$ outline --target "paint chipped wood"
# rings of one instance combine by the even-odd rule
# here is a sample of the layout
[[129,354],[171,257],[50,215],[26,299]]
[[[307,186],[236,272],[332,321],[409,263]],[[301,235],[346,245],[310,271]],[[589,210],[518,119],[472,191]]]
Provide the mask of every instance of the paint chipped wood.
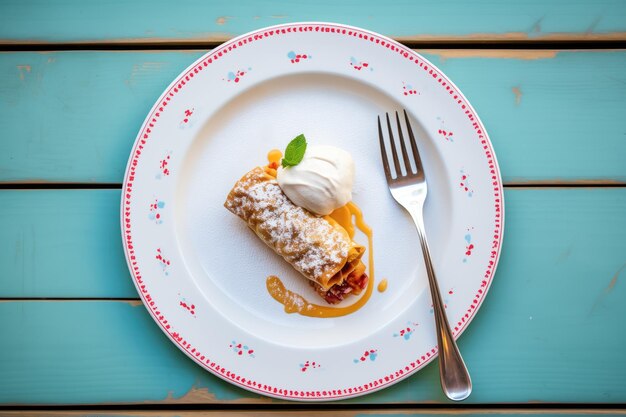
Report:
[[521,103],[522,95],[522,94],[521,90],[519,86],[514,86],[516,87],[512,87],[512,91],[515,96],[515,104],[518,105]]
[[254,395],[246,391],[241,390],[242,397],[230,400],[219,399],[211,392],[210,392],[208,387],[200,387],[195,384],[187,392],[180,396],[176,396],[170,391],[164,400],[159,401],[159,404],[205,404],[224,403],[233,404],[268,404],[278,402],[268,397]]
[[443,62],[448,59],[455,58],[480,58],[503,59],[536,60],[539,59],[551,59],[557,57],[558,50],[506,49],[423,49],[417,48],[416,51],[423,54],[435,55]]
[[[448,0],[420,3],[419,7],[409,0],[394,0],[387,2],[348,0],[340,3],[324,0],[313,3],[299,2],[257,2],[253,0],[244,0],[236,2],[198,2],[180,5],[164,0],[136,0],[132,4],[119,0],[71,7],[57,1],[13,2],[4,6],[4,16],[12,16],[0,26],[0,37],[8,43],[63,43],[90,44],[122,43],[129,44],[150,42],[154,44],[175,43],[222,42],[225,33],[228,38],[273,24],[302,21],[327,21],[359,26],[409,42],[471,42],[551,41],[626,40],[626,10],[623,3],[609,0],[583,1],[571,4],[563,1],[543,2],[528,0],[511,4],[507,2]],[[33,21],[45,21],[46,25],[32,25]],[[116,25],[109,24],[114,18]]]
[[617,283],[619,277],[622,271],[626,268],[626,264],[624,264],[615,274],[610,281],[606,291],[609,292],[611,292],[614,288]]

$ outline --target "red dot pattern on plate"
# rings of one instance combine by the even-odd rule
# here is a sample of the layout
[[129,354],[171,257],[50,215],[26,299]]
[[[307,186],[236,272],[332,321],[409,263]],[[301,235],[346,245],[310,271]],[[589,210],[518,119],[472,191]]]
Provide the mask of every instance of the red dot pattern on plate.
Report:
[[170,175],[170,171],[168,167],[168,166],[170,159],[170,155],[167,155],[164,159],[160,160],[159,167],[162,175],[164,176],[168,176]]
[[156,224],[163,224],[163,218],[161,213],[161,209],[165,208],[165,202],[158,199],[154,199],[154,201],[150,203],[149,207],[149,211],[148,218]]
[[255,351],[244,344],[233,340],[229,346],[233,352],[234,352],[239,356],[247,356],[253,358],[255,357],[254,352],[255,354]]
[[371,71],[370,65],[368,62],[364,61],[360,61],[353,57],[351,57],[349,62],[351,67],[358,71],[369,68]]
[[354,364],[355,363],[360,363],[368,361],[375,361],[378,355],[378,350],[376,349],[367,349],[369,350],[365,350],[363,354],[358,358],[353,359]]
[[442,129],[438,129],[438,134],[446,140],[449,141],[453,141],[452,138],[453,134],[454,135],[452,131],[447,131]]
[[181,122],[181,124],[188,124],[190,121],[190,119],[193,114],[195,109],[193,108],[191,109],[186,109],[184,112],[184,116]]
[[303,53],[297,53],[293,51],[289,51],[287,54],[287,57],[293,65],[310,59],[313,57],[309,54]]
[[162,252],[160,248],[157,248],[155,259],[157,260],[163,271],[165,275],[169,274],[168,270],[170,265],[171,265],[171,261],[163,256]]
[[243,77],[247,74],[247,72],[241,69],[236,71],[231,71],[229,72],[224,80],[228,82],[230,82],[239,83]]
[[417,322],[407,322],[407,326],[406,327],[401,329],[397,332],[393,333],[393,338],[399,337],[404,340],[408,341],[413,334],[416,330],[419,325]]
[[469,176],[464,170],[460,170],[460,180],[459,185],[461,189],[465,192],[468,197],[472,197],[474,193],[474,189],[472,188]]
[[321,25],[289,24],[285,26],[262,30],[230,41],[217,48],[178,78],[174,85],[164,94],[162,101],[155,106],[143,127],[134,146],[126,174],[123,192],[123,217],[122,221],[126,255],[130,269],[141,297],[150,313],[169,336],[192,358],[207,369],[220,376],[248,389],[272,396],[293,399],[338,399],[379,389],[411,374],[425,365],[433,359],[437,351],[436,346],[402,368],[385,376],[357,386],[313,391],[305,391],[273,386],[254,381],[231,372],[212,361],[188,342],[179,333],[174,331],[151,296],[143,278],[137,259],[133,241],[133,220],[131,208],[134,181],[141,154],[152,130],[171,99],[178,92],[197,74],[227,53],[241,47],[274,36],[280,36],[300,32],[330,33],[330,36],[347,36],[360,39],[397,53],[420,68],[449,93],[450,99],[454,101],[472,124],[477,139],[483,148],[487,163],[491,173],[495,215],[490,256],[481,284],[466,312],[454,327],[453,333],[457,335],[463,330],[481,303],[494,274],[501,246],[503,201],[502,196],[502,185],[498,177],[496,162],[493,152],[483,127],[470,107],[450,83],[445,76],[429,66],[422,58],[406,47],[386,38],[357,29],[329,24]]
[[304,363],[299,365],[301,372],[306,372],[307,370],[320,368],[322,366],[321,365],[314,361],[310,361],[308,360]]
[[180,301],[179,302],[179,306],[187,310],[191,315],[195,315],[195,305],[187,302],[183,300],[182,300]]
[[410,84],[405,83],[407,82],[402,82],[403,85],[402,92],[404,96],[419,95],[419,92]]
[[466,245],[465,246],[465,256],[462,261],[462,262],[467,263],[475,248],[474,244],[472,242],[472,230],[474,230],[474,227],[467,228],[467,232],[464,237]]

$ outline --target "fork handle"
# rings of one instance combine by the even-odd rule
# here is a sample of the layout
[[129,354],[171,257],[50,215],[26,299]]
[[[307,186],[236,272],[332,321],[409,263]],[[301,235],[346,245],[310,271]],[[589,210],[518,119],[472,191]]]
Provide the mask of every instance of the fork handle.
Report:
[[425,232],[422,207],[412,207],[409,211],[415,223],[419,236],[427,273],[433,306],[437,339],[439,350],[439,364],[441,385],[444,392],[449,399],[459,401],[466,399],[471,393],[472,385],[470,376],[451,331],[446,314],[432,262],[428,243]]

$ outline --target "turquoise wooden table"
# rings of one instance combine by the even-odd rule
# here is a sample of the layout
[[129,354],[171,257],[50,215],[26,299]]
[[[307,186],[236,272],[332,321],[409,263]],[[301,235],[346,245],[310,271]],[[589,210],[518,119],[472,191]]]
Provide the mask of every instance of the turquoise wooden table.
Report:
[[[0,3],[0,385],[0,415],[271,415],[279,413],[299,415],[476,414],[624,414],[626,391],[626,49],[626,2],[617,0],[415,1],[228,1],[105,0],[95,3],[76,0],[5,0]],[[441,393],[436,364],[383,391],[343,402],[312,405],[274,401],[227,384],[194,364],[165,337],[142,306],[130,278],[122,250],[119,227],[120,186],[133,140],[148,110],[172,79],[199,56],[230,37],[271,24],[299,21],[334,21],[359,26],[388,35],[417,50],[442,69],[464,91],[488,129],[501,166],[507,205],[506,235],[500,263],[488,297],[459,344],[475,382],[472,397],[459,406],[447,402]]]

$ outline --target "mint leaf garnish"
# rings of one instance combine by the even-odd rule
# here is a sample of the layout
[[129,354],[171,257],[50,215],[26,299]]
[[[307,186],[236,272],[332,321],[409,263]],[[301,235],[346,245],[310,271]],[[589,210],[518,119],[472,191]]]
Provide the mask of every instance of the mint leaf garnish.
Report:
[[286,148],[283,159],[282,159],[281,163],[284,168],[297,165],[301,162],[304,156],[306,150],[307,144],[304,134],[300,134],[291,141]]

